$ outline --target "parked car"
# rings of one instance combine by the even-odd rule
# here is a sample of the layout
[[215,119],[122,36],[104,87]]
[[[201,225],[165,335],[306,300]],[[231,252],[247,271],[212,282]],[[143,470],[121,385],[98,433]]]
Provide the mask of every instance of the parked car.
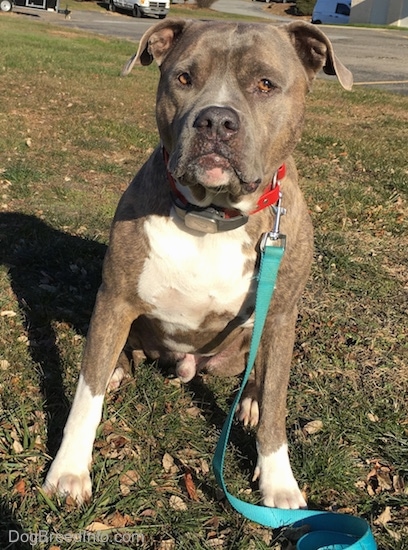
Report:
[[312,13],[312,23],[317,24],[348,24],[351,8],[351,0],[317,0]]
[[0,0],[0,11],[7,12],[11,11],[13,7],[13,4],[11,0]]
[[131,11],[134,17],[152,16],[156,16],[161,19],[165,18],[170,9],[170,0],[109,0],[109,7],[110,11],[116,11],[117,8],[125,10]]

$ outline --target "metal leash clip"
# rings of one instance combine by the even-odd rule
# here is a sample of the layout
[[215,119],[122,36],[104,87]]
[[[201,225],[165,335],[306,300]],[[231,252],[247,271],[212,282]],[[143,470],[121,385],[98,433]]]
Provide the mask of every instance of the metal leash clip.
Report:
[[285,249],[286,247],[286,235],[281,234],[279,229],[280,227],[280,220],[282,215],[286,214],[286,209],[281,206],[282,200],[282,193],[280,192],[278,201],[276,205],[271,207],[275,214],[275,222],[272,231],[264,233],[261,240],[260,245],[260,249],[262,252],[265,248],[269,240],[272,241],[271,244],[273,246],[279,246]]

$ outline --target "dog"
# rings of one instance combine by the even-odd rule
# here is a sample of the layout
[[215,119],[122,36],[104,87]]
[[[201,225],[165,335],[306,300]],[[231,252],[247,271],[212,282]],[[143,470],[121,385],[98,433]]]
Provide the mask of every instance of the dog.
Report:
[[336,57],[329,39],[317,28],[305,22],[293,22],[277,27],[267,24],[217,22],[168,19],[157,23],[143,35],[137,52],[127,63],[122,74],[128,74],[136,63],[146,66],[155,61],[160,69],[156,111],[157,124],[161,142],[133,180],[120,200],[112,225],[109,247],[104,262],[103,275],[89,329],[77,389],[59,450],[49,470],[44,486],[46,492],[69,495],[79,503],[91,499],[90,470],[95,432],[100,421],[104,395],[109,385],[117,388],[123,375],[124,348],[151,359],[173,364],[178,378],[187,383],[201,370],[221,376],[236,376],[244,370],[253,324],[257,274],[261,238],[274,226],[279,195],[283,204],[280,231],[286,236],[286,247],[253,370],[236,412],[243,424],[256,427],[257,462],[255,472],[265,506],[294,509],[307,507],[293,474],[289,459],[285,423],[286,398],[297,316],[297,304],[308,277],[313,255],[313,229],[299,184],[292,154],[301,134],[306,96],[316,75],[321,69],[337,78],[346,90],[352,87],[352,74]]

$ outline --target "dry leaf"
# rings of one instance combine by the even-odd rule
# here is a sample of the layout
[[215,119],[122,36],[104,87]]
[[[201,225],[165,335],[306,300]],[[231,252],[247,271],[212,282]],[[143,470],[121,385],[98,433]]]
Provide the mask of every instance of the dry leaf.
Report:
[[201,415],[201,411],[198,407],[194,406],[187,408],[185,412],[186,412],[186,414],[194,418],[196,418],[200,416]]
[[119,479],[121,486],[122,484],[124,485],[131,486],[138,482],[140,478],[140,477],[137,471],[131,469],[121,474]]
[[147,509],[140,513],[140,517],[149,517],[153,518],[156,517],[157,513],[154,509]]
[[323,429],[323,422],[320,420],[315,420],[309,422],[304,426],[302,432],[306,435],[312,435],[317,433]]
[[170,472],[170,471],[174,465],[174,460],[172,456],[169,453],[165,453],[162,460],[162,464],[164,469],[166,473]]
[[158,550],[173,550],[176,548],[175,543],[176,542],[172,539],[169,539],[161,541],[158,547]]
[[193,480],[192,475],[189,471],[184,474],[184,480],[187,492],[191,500],[198,501],[199,499],[197,493],[196,487]]
[[14,440],[12,446],[15,453],[18,454],[24,451],[23,447],[19,441],[18,440]]
[[214,516],[208,520],[204,523],[204,526],[213,527],[211,528],[217,529],[219,528],[220,522],[218,516]]
[[21,479],[17,481],[14,486],[14,491],[22,496],[24,496],[26,493],[26,484],[24,480],[25,479]]
[[388,505],[377,519],[374,522],[375,525],[381,525],[383,526],[390,522],[392,518],[391,515],[391,509]]
[[5,310],[0,313],[1,318],[2,317],[15,317],[16,315],[16,313],[14,311],[10,310]]
[[134,470],[129,470],[124,473],[122,473],[119,479],[120,487],[120,491],[123,497],[129,495],[131,491],[130,487],[139,481],[140,477],[138,473]]
[[0,360],[0,370],[4,370],[3,371],[7,370],[10,366],[10,365],[9,361],[5,360]]
[[186,504],[179,496],[174,495],[170,497],[169,502],[170,508],[177,511],[186,511],[188,508]]
[[131,518],[127,514],[125,515],[120,514],[118,511],[115,511],[108,519],[110,525],[115,528],[123,528],[127,526],[131,522]]
[[389,491],[393,488],[391,476],[389,469],[388,471],[380,470],[377,474],[377,478],[380,489]]
[[200,464],[201,470],[203,474],[208,474],[210,470],[210,469],[209,465],[207,461],[203,459],[200,459]]
[[402,476],[398,474],[395,474],[392,479],[393,487],[395,492],[398,493],[403,493],[405,485],[404,480]]
[[129,443],[130,443],[130,439],[126,437],[114,434],[111,434],[107,436],[106,441],[117,449],[122,447]]
[[110,530],[112,527],[101,522],[95,521],[88,525],[85,529],[87,531],[95,532],[98,531]]

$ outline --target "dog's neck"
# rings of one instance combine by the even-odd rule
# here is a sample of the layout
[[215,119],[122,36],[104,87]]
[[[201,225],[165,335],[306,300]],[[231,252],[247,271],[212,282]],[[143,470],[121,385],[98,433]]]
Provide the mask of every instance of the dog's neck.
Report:
[[[248,216],[237,209],[220,207],[212,204],[206,207],[197,206],[189,202],[177,186],[174,178],[167,168],[168,158],[168,152],[163,148],[163,156],[166,168],[168,181],[169,181],[173,205],[178,216],[184,221],[185,225],[191,229],[206,233],[213,233],[227,231],[244,225],[248,220]],[[254,214],[268,207],[273,207],[278,201],[281,195],[280,186],[280,181],[285,177],[286,171],[286,167],[284,163],[275,173],[271,183],[258,200],[256,206],[248,215]]]

